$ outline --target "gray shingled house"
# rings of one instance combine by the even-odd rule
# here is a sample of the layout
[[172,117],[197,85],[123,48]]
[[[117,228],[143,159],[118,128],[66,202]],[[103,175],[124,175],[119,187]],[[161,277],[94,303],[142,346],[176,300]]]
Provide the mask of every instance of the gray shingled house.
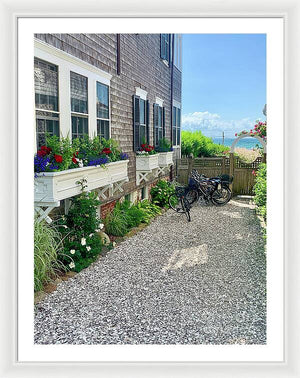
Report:
[[[91,136],[98,135],[105,138],[112,138],[118,141],[122,150],[129,155],[126,180],[117,180],[115,184],[99,186],[102,204],[101,209],[102,215],[113,206],[117,199],[124,196],[132,200],[147,198],[151,187],[159,178],[171,176],[175,159],[180,157],[181,91],[182,72],[181,35],[177,34],[36,34],[34,63],[35,71],[35,85],[36,147],[45,144],[45,134],[68,136],[74,138],[87,134]],[[156,166],[143,168],[136,153],[144,137],[149,144],[158,146],[160,138],[165,137],[172,142],[173,149],[172,158]]]

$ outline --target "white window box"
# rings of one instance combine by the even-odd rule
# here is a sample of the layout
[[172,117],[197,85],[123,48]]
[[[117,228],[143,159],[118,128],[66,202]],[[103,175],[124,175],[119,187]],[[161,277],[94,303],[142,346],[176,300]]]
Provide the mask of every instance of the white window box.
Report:
[[158,162],[159,154],[155,154],[153,155],[136,155],[136,185],[140,185],[142,181],[147,182],[152,174],[157,178],[159,166]]
[[147,171],[151,171],[154,169],[158,168],[158,162],[159,154],[154,154],[152,155],[137,155],[136,158],[136,170],[145,172]]
[[165,167],[173,164],[173,151],[168,151],[170,152],[161,152],[157,155],[159,155],[158,161],[159,167]]
[[47,204],[52,203],[57,203],[61,200],[69,198],[79,194],[82,192],[82,186],[79,182],[86,180],[83,184],[86,185],[84,191],[94,190],[98,188],[102,188],[121,181],[128,181],[128,170],[127,168],[129,160],[122,160],[110,163],[105,166],[106,167],[96,166],[71,169],[57,172],[46,172],[38,174],[39,176],[34,179],[34,199],[37,206],[43,206],[43,203]]

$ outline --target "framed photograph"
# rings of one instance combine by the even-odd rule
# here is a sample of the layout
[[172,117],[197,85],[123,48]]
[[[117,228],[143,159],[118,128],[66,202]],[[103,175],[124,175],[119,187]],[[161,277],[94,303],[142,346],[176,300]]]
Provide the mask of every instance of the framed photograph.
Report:
[[[2,318],[5,344],[1,360],[2,376],[86,376],[136,377],[227,376],[248,377],[255,376],[298,377],[300,373],[296,356],[299,307],[296,300],[298,258],[292,248],[296,243],[295,227],[290,210],[300,207],[286,198],[297,198],[295,181],[285,169],[296,161],[296,109],[299,55],[296,51],[299,6],[293,0],[287,8],[282,2],[279,13],[274,5],[248,4],[226,8],[224,2],[209,2],[201,10],[195,1],[178,8],[178,13],[170,13],[165,5],[153,4],[151,11],[136,3],[135,8],[116,12],[113,4],[96,9],[91,5],[74,4],[72,15],[67,4],[48,4],[44,10],[36,3],[37,14],[31,11],[32,4],[25,4],[25,12],[13,0],[10,6],[3,4],[3,48],[11,53],[4,56],[2,71],[11,73],[2,80],[11,105],[4,112],[9,129],[4,128],[2,153],[13,157],[3,169],[9,184],[2,188],[3,207],[7,215],[2,228],[7,236],[6,248],[11,253],[3,259],[12,270],[2,269],[6,280],[5,307]],[[251,183],[259,168],[245,163],[237,163],[234,147],[226,147],[226,136],[232,145],[241,141],[252,124],[253,128],[246,136],[258,138],[263,148],[257,164],[267,162],[267,204],[268,213],[265,258],[245,252],[245,270],[231,250],[229,257],[216,253],[220,261],[209,270],[202,269],[211,255],[206,250],[215,245],[220,246],[220,235],[215,242],[211,228],[219,223],[202,226],[208,240],[197,246],[193,225],[193,206],[190,212],[191,223],[177,210],[175,226],[193,230],[185,234],[184,248],[178,247],[153,276],[148,268],[144,271],[139,237],[132,246],[107,231],[110,226],[108,214],[112,214],[111,203],[149,201],[157,181],[180,176],[178,165],[195,159],[202,164],[207,156],[203,151],[188,157],[183,148],[184,133],[200,130],[218,146],[223,173],[238,179],[240,170],[247,167]],[[94,242],[94,232],[88,235],[79,233],[78,246],[67,230],[64,240],[70,241],[62,254],[75,277],[59,279],[58,289],[39,302],[35,295],[33,219],[40,219],[39,224],[49,224],[61,204],[67,217],[81,203],[70,206],[68,199],[81,193],[92,193],[96,188],[100,204],[97,234],[104,244],[102,225],[110,238],[106,254],[111,259],[110,248],[121,248],[116,266],[84,265],[81,249],[90,252]],[[247,204],[237,201],[241,210],[217,206],[222,199],[211,196],[213,209],[202,207],[204,216],[213,211],[226,226],[230,248],[255,248],[255,225],[242,231]],[[206,91],[182,100],[184,80],[200,83],[195,75],[208,49],[196,54],[198,36],[202,36],[201,42],[217,52],[210,68],[210,83],[216,77],[217,85],[208,84]],[[143,233],[150,246],[165,239],[164,246],[172,245],[172,220],[166,220],[149,234]],[[81,144],[85,134],[100,140],[118,140],[120,146],[101,144],[101,155],[87,155]],[[229,108],[254,108],[259,99],[265,99],[257,121],[249,116],[232,121]],[[62,145],[56,148],[56,136],[73,140],[68,168],[61,166],[67,158]],[[228,112],[226,121],[208,101],[213,102],[218,88]],[[225,45],[230,37],[235,37],[231,60],[226,60]],[[129,261],[121,249],[137,248],[141,255]],[[208,286],[193,290],[191,283],[180,292],[180,279]],[[178,293],[178,307],[162,298],[169,293]],[[184,58],[197,68],[192,73],[187,70],[180,51],[187,48]],[[244,64],[237,82],[230,81],[230,73]],[[112,291],[107,282],[117,275],[122,283]],[[134,308],[144,307],[136,312],[136,320],[125,302],[132,298]],[[238,89],[234,97],[226,99],[226,85]],[[141,324],[142,314],[147,312],[158,319]],[[153,247],[151,263],[159,265],[159,255]],[[239,48],[249,60],[236,63]],[[245,106],[239,98],[249,89],[249,101]],[[251,82],[252,75],[262,81],[255,91]],[[67,168],[76,179],[76,188],[72,190]],[[32,173],[32,154],[38,161],[34,179]],[[227,279],[216,280],[216,272],[228,272]],[[66,229],[70,226],[62,215],[58,224]],[[144,277],[145,287],[139,279],[128,278],[128,273]],[[136,68],[141,54],[145,57],[144,66]],[[237,196],[237,182],[227,187]],[[221,60],[225,75],[216,76]],[[231,306],[242,306],[232,312],[234,319],[230,320]],[[223,285],[231,290],[227,301]],[[156,300],[149,296],[149,289],[155,290]],[[200,282],[198,274],[207,274],[207,278]],[[266,149],[266,116],[269,124]],[[183,305],[185,314],[175,315]],[[45,170],[41,168],[42,160],[47,163]],[[95,310],[100,318],[90,317]],[[215,289],[209,288],[210,276]],[[151,77],[146,85],[142,77]],[[162,144],[170,139],[170,147]],[[203,317],[196,317],[201,308]],[[214,302],[214,292],[220,303]],[[126,330],[120,328],[120,324],[126,324]],[[188,212],[181,201],[183,212]]]

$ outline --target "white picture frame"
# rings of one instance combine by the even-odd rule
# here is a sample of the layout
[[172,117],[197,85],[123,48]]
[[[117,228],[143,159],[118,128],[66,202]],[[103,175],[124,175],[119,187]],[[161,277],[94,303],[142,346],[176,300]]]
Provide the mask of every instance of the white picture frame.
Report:
[[17,250],[18,246],[17,229],[17,175],[19,167],[17,165],[17,95],[16,88],[17,82],[15,53],[18,41],[16,33],[18,17],[29,17],[70,16],[70,3],[58,1],[39,2],[35,0],[22,4],[15,0],[8,2],[1,1],[0,23],[4,29],[0,35],[2,49],[1,72],[10,74],[3,75],[1,107],[4,118],[2,126],[1,153],[3,180],[1,187],[1,207],[3,211],[1,219],[1,228],[3,235],[1,274],[4,284],[1,285],[2,302],[1,321],[1,377],[65,377],[69,375],[76,377],[102,376],[107,377],[232,377],[300,377],[300,369],[298,360],[299,340],[299,323],[300,313],[298,292],[300,288],[297,270],[299,266],[299,254],[297,250],[299,239],[297,232],[297,214],[300,205],[292,198],[297,198],[297,177],[293,177],[290,172],[296,175],[299,158],[296,154],[299,133],[298,92],[300,77],[297,69],[300,65],[300,55],[298,50],[300,10],[296,0],[265,3],[247,0],[242,3],[234,3],[230,5],[223,1],[213,0],[200,3],[191,0],[178,5],[175,11],[170,11],[170,4],[163,4],[158,1],[147,4],[136,2],[128,4],[117,1],[95,6],[93,2],[72,2],[72,16],[149,17],[238,17],[276,17],[283,18],[285,25],[285,109],[284,117],[285,129],[285,176],[284,180],[285,202],[285,299],[285,353],[283,362],[261,362],[257,363],[241,362],[201,362],[197,363],[187,362],[149,362],[129,363],[123,362],[91,363],[39,362],[33,361],[17,362],[17,347],[16,343],[17,331],[16,304],[18,299],[17,282]]

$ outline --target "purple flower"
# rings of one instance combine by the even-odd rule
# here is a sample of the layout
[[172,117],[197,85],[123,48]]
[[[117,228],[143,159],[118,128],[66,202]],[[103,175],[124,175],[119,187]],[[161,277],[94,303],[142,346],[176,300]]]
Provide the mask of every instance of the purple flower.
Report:
[[126,153],[122,152],[120,155],[120,159],[123,160],[128,160],[129,159],[129,155]]
[[46,156],[40,156],[36,155],[34,158],[34,172],[38,173],[43,172],[45,172],[47,167],[50,163],[50,158]]
[[107,163],[109,159],[106,157],[102,157],[98,158],[91,160],[88,162],[88,166],[93,166],[102,165]]

